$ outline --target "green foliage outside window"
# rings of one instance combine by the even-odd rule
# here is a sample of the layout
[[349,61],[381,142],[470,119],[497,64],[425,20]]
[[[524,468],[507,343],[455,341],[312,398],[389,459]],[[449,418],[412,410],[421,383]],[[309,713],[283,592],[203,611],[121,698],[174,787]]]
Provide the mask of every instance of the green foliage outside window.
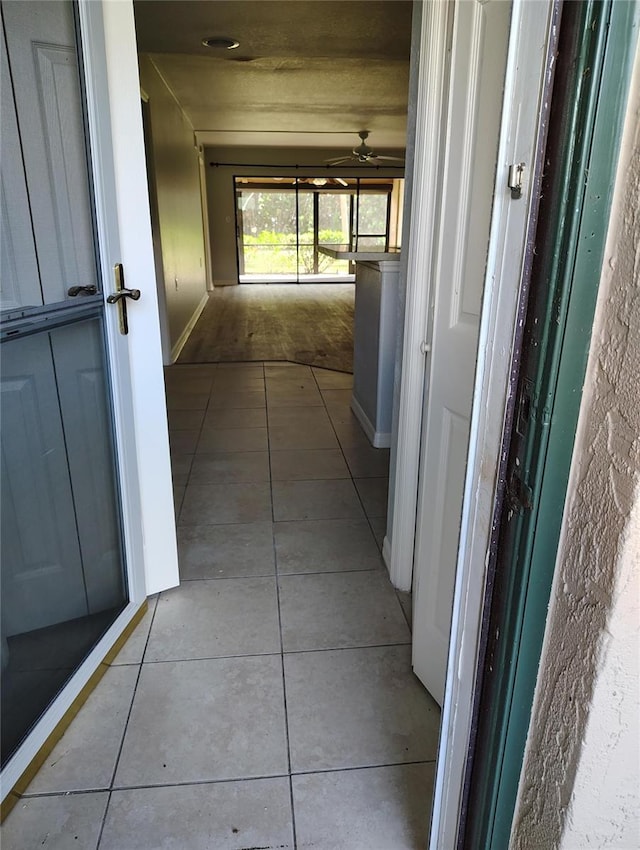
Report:
[[[298,273],[314,274],[313,239],[313,231],[301,233],[299,237],[299,251],[296,250],[297,238],[296,233],[287,233],[264,230],[256,235],[245,233],[243,238],[244,248],[244,266],[245,274],[277,274],[294,275]],[[348,274],[345,261],[338,261],[319,252],[318,257],[318,274]],[[320,244],[340,244],[344,238],[341,231],[329,230],[320,230],[318,236]]]

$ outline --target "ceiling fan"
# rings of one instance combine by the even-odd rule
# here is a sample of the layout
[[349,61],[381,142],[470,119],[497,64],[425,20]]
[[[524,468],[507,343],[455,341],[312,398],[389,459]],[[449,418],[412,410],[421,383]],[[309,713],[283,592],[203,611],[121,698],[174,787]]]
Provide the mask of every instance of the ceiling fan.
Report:
[[369,135],[369,131],[363,130],[357,134],[361,140],[361,144],[354,148],[350,155],[324,160],[328,165],[339,165],[345,163],[354,161],[363,164],[368,164],[379,165],[385,162],[395,161],[404,164],[404,159],[399,157],[379,155],[365,142]]

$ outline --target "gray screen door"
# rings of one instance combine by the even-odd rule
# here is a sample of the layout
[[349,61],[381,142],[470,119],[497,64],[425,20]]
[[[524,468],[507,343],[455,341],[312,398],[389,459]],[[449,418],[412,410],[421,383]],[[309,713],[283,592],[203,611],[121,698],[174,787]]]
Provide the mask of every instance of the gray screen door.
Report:
[[2,157],[1,162],[0,369],[2,454],[1,533],[2,764],[6,763],[31,728],[128,601],[120,517],[102,295],[97,263],[95,231],[74,10],[72,2],[14,2],[2,3],[1,85]]

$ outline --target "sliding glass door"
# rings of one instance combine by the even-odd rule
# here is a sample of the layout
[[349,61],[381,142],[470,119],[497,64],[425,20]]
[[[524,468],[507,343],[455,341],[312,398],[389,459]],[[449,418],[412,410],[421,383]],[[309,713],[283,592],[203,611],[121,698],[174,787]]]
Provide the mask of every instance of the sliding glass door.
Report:
[[394,199],[402,196],[395,188],[403,180],[389,178],[273,177],[235,177],[238,269],[240,283],[281,283],[354,282],[354,265],[347,261],[330,258],[320,250],[322,245],[342,245],[353,249],[377,246],[387,247],[390,243],[390,224]]

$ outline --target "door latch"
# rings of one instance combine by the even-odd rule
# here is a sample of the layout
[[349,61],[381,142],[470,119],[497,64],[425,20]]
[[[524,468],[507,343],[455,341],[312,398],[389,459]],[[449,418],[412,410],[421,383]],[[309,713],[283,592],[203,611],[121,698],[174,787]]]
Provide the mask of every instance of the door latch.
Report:
[[140,290],[136,289],[127,289],[124,284],[124,272],[122,263],[119,263],[114,266],[114,275],[116,292],[111,294],[107,298],[107,303],[118,306],[119,314],[119,321],[120,333],[124,335],[128,335],[128,323],[126,299],[130,298],[135,301],[139,300],[141,296]]
[[523,183],[525,167],[525,163],[518,163],[509,166],[508,179],[508,186],[511,191],[511,196],[514,200],[522,198]]

